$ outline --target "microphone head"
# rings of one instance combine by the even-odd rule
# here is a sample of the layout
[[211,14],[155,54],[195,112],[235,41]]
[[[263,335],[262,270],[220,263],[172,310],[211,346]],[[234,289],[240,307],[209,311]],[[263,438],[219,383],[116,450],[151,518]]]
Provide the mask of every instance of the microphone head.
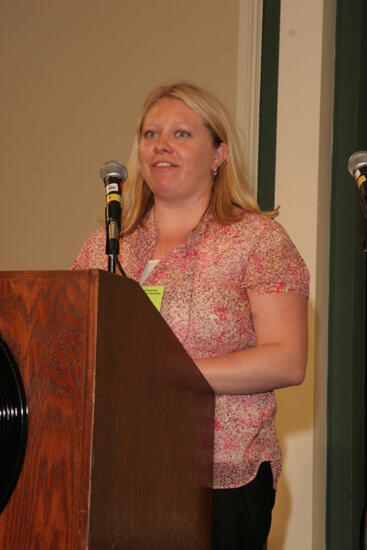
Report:
[[348,170],[350,174],[354,177],[354,175],[357,170],[361,170],[363,167],[367,167],[367,151],[357,151],[350,156],[348,163]]
[[104,183],[108,183],[108,182],[111,177],[116,178],[122,182],[123,182],[127,179],[128,173],[126,168],[120,161],[112,160],[105,163],[102,167],[100,171],[100,176]]

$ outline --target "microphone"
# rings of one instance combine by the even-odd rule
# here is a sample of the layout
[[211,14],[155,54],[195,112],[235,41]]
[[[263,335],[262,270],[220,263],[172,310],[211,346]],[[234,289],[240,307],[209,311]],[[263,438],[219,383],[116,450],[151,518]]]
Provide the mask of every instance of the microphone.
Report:
[[103,165],[100,172],[100,176],[105,185],[106,197],[105,217],[106,229],[106,253],[108,256],[108,271],[115,273],[115,268],[116,260],[119,253],[119,239],[121,227],[121,204],[122,184],[127,178],[128,173],[126,167],[119,161],[112,160]]
[[365,217],[367,217],[367,151],[358,151],[350,156],[348,163],[348,170],[351,175],[356,180],[360,195],[361,203],[362,207]]

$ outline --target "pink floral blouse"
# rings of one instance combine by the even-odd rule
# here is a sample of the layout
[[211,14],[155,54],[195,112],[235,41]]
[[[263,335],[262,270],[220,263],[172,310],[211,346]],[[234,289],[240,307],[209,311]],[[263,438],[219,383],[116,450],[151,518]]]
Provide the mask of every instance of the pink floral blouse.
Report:
[[[242,220],[231,225],[219,225],[209,210],[185,243],[179,244],[164,257],[148,276],[144,285],[165,285],[161,313],[191,357],[200,358],[226,354],[257,345],[247,293],[248,289],[261,293],[293,292],[308,296],[309,275],[303,260],[283,228],[273,220],[262,215],[246,214]],[[250,395],[216,395],[214,467],[214,488],[227,488],[243,486],[254,478],[262,461],[270,461],[276,487],[281,468],[281,452],[275,429],[276,404],[273,392]],[[158,231],[152,209],[146,215],[140,226],[131,234],[122,238],[120,260],[128,277],[140,281],[142,273],[156,246]],[[105,229],[101,228],[94,232],[84,244],[80,253],[73,263],[73,269],[106,268],[107,260],[105,253]]]

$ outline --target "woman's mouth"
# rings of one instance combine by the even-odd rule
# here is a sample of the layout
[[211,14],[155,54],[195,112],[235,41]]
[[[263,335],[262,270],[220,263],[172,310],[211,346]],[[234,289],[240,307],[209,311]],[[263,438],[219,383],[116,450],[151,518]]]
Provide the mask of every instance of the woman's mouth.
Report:
[[152,166],[155,168],[164,168],[173,167],[177,167],[177,165],[170,163],[166,161],[159,161],[155,163],[154,162]]

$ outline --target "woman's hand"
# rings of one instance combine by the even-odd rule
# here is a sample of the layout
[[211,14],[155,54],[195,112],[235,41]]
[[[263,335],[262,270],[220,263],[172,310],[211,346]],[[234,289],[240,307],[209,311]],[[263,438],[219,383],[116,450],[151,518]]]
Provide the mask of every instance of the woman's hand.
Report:
[[307,357],[307,299],[303,296],[293,293],[260,294],[249,291],[248,294],[257,342],[256,347],[222,356],[194,360],[197,366],[217,394],[248,394],[264,392],[283,387],[300,384],[304,379]]

